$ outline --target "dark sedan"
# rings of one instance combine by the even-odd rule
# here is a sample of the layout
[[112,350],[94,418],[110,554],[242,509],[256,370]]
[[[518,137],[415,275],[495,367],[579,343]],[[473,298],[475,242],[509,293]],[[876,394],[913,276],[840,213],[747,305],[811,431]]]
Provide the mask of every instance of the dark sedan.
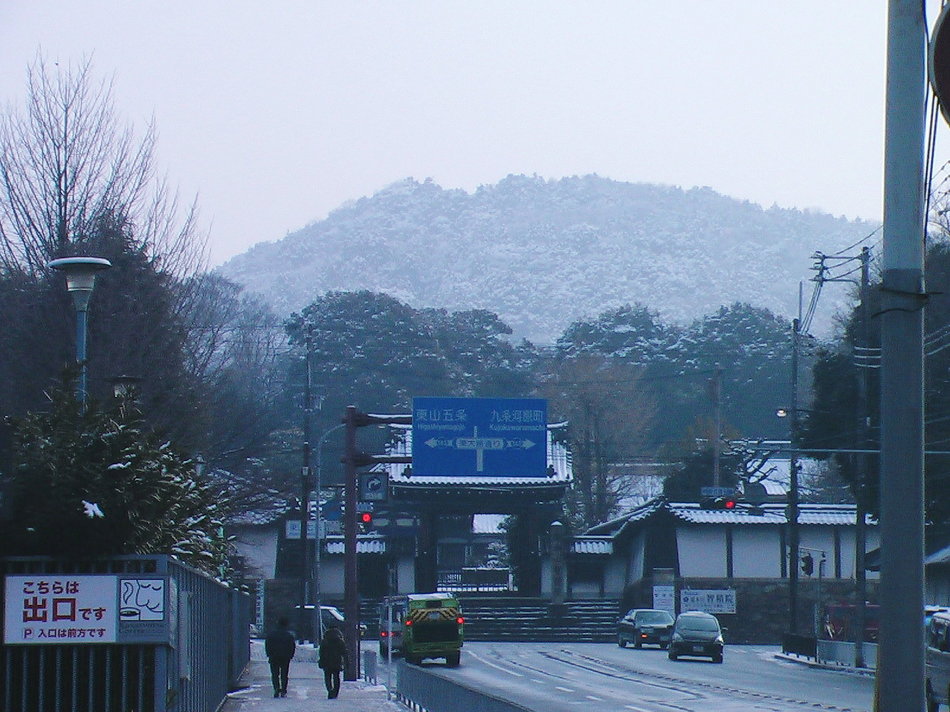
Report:
[[618,645],[625,648],[627,643],[632,643],[635,648],[639,648],[644,644],[653,644],[665,649],[669,645],[674,621],[672,616],[668,611],[653,609],[631,609],[618,623]]
[[668,655],[670,660],[677,660],[679,656],[687,656],[710,657],[714,663],[722,663],[724,643],[722,631],[717,618],[709,613],[694,611],[689,611],[677,616],[673,629]]

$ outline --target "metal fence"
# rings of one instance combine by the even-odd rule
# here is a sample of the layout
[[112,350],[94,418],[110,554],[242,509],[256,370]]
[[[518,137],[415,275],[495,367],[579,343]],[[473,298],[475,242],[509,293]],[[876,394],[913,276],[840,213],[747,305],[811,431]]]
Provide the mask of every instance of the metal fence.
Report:
[[[815,658],[818,662],[849,667],[854,667],[856,662],[855,643],[844,641],[818,640]],[[865,666],[870,669],[876,669],[878,644],[865,642],[862,646],[862,653]]]
[[528,708],[478,691],[449,680],[428,673],[423,669],[403,662],[398,665],[396,692],[397,699],[415,712],[456,712],[461,709],[470,712],[531,712]]
[[811,657],[815,657],[817,640],[814,636],[801,635],[797,634],[788,633],[783,635],[782,644],[782,649],[783,653]]
[[[219,708],[229,690],[234,688],[250,657],[249,630],[250,605],[247,596],[180,564],[169,556],[118,557],[84,561],[66,561],[49,558],[0,558],[0,571],[5,583],[0,589],[0,607],[4,612],[4,641],[0,646],[0,705],[5,712],[208,712]],[[137,577],[157,583],[162,592],[160,605],[143,620],[121,620],[132,616],[119,587]],[[103,581],[97,591],[117,591],[113,609],[107,599],[99,607],[80,607],[62,591],[71,576],[82,582]],[[95,634],[107,642],[86,641],[82,624],[59,625],[35,624],[51,641],[33,641],[34,629],[23,629],[17,617],[22,608],[22,619],[41,620],[74,617],[98,620]],[[61,589],[58,597],[43,598],[50,580]],[[14,589],[28,585],[32,595],[24,596]],[[110,613],[118,620],[114,624],[108,620]]]

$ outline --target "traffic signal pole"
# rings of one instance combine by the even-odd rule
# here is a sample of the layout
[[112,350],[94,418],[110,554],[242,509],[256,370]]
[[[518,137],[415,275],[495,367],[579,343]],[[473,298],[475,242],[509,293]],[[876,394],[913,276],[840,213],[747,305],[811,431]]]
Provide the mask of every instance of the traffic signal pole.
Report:
[[799,461],[794,449],[797,445],[798,431],[798,403],[797,396],[798,386],[799,338],[800,320],[795,318],[792,325],[791,406],[789,414],[790,420],[790,438],[793,448],[789,464],[789,486],[787,510],[788,536],[788,591],[789,613],[789,634],[798,635],[798,598],[799,578],[798,573],[800,552],[799,547],[799,485],[798,481]]
[[345,642],[350,657],[349,664],[345,667],[344,679],[348,681],[358,680],[360,675],[359,624],[359,599],[357,583],[357,497],[356,476],[357,456],[356,443],[357,409],[353,405],[347,406],[344,417],[345,430],[344,445],[344,585]]
[[372,425],[399,424],[412,424],[411,415],[373,415],[360,412],[354,405],[346,407],[342,421],[344,428],[344,454],[342,460],[344,467],[344,610],[345,619],[344,636],[351,663],[346,667],[344,679],[348,681],[358,680],[360,673],[360,653],[359,624],[360,620],[357,561],[358,529],[358,515],[357,467],[378,463],[411,463],[411,459],[403,456],[383,456],[367,455],[357,449],[356,428]]
[[923,309],[926,299],[924,284],[924,205],[925,41],[924,4],[917,0],[890,0],[888,7],[884,190],[883,269],[881,324],[881,613],[878,676],[880,712],[919,712],[925,708],[924,630],[921,621],[924,602],[924,492]]

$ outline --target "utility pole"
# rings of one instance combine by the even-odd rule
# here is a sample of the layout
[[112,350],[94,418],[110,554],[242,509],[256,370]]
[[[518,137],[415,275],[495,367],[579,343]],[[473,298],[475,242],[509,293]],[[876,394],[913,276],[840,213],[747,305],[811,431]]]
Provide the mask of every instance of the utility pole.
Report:
[[719,487],[721,483],[721,424],[722,402],[721,394],[722,392],[722,369],[720,365],[716,364],[713,383],[714,417],[713,468],[713,487]]
[[787,509],[789,562],[788,574],[789,632],[794,635],[798,633],[798,588],[799,578],[798,574],[799,558],[799,497],[798,476],[799,464],[796,452],[798,433],[798,374],[800,321],[797,317],[792,324],[791,402],[789,411],[790,437],[792,448],[789,463],[789,488]]
[[[854,626],[855,654],[855,666],[859,668],[865,667],[863,648],[865,632],[867,588],[866,583],[866,498],[868,471],[870,459],[866,454],[857,454],[856,459],[855,503],[856,507],[855,538],[855,565],[856,601]],[[861,254],[860,313],[860,345],[866,349],[870,347],[869,278],[870,248],[864,247]],[[859,381],[858,438],[857,448],[869,448],[869,410],[868,405],[869,383],[869,370],[863,367]]]
[[312,330],[309,323],[304,322],[306,351],[305,364],[306,377],[305,381],[303,419],[303,437],[301,477],[301,549],[302,553],[300,587],[300,628],[298,638],[302,643],[304,632],[308,628],[312,639],[318,629],[314,622],[320,618],[319,609],[309,616],[309,628],[307,624],[308,620],[307,606],[310,597],[312,570],[308,533],[310,518],[311,460],[312,396]]
[[343,420],[345,425],[344,475],[344,605],[345,625],[344,630],[347,650],[352,658],[345,667],[344,680],[351,681],[359,679],[360,658],[359,653],[359,603],[357,569],[357,493],[356,480],[357,454],[356,443],[357,411],[356,406],[347,406]]
[[883,274],[881,318],[881,612],[878,678],[880,712],[919,712],[925,708],[924,631],[920,621],[924,602],[924,484],[923,309],[926,298],[923,268],[924,261],[923,168],[925,125],[925,62],[926,30],[923,4],[918,0],[888,0],[884,189]]
[[345,619],[344,636],[351,659],[345,669],[344,680],[351,681],[359,679],[360,673],[359,640],[359,605],[357,551],[358,546],[357,527],[357,467],[379,463],[400,463],[411,464],[413,458],[402,456],[385,456],[369,455],[357,449],[356,428],[372,425],[399,424],[412,424],[412,415],[377,415],[362,413],[353,405],[346,408],[342,421],[345,428],[343,461],[344,467],[344,611]]

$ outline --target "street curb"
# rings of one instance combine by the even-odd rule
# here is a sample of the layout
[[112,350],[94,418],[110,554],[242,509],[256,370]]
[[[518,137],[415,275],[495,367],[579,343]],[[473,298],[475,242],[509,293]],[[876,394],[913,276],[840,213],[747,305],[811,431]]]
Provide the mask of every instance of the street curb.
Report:
[[774,658],[813,668],[840,672],[853,675],[865,677],[873,677],[876,673],[876,669],[866,668],[857,668],[839,664],[827,663],[822,663],[812,658],[783,653],[775,653]]

